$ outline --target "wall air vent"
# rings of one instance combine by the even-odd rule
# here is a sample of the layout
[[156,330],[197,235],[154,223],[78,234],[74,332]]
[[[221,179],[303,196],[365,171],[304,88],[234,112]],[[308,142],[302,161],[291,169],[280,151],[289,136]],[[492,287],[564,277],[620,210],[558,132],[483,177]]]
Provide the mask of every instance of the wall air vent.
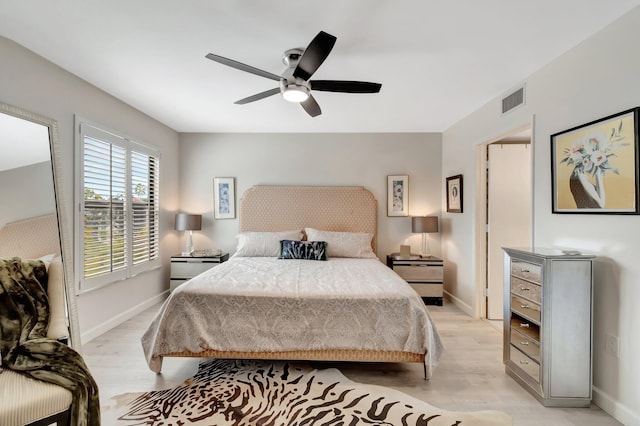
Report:
[[525,101],[525,89],[524,85],[513,91],[502,99],[502,115],[522,105],[524,105]]

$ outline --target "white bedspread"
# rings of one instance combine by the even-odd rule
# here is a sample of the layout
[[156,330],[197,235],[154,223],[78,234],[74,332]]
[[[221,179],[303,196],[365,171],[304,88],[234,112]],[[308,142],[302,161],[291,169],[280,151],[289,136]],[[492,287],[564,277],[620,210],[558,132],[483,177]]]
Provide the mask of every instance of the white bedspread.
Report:
[[160,372],[163,354],[186,351],[199,352],[208,349],[226,351],[254,352],[263,351],[269,352],[303,350],[343,349],[402,351],[426,354],[425,361],[428,378],[436,365],[443,349],[441,340],[425,306],[415,291],[392,270],[376,259],[357,259],[333,258],[327,261],[291,260],[256,257],[247,258],[233,257],[230,260],[203,273],[175,289],[163,305],[142,338],[142,344],[150,369]]

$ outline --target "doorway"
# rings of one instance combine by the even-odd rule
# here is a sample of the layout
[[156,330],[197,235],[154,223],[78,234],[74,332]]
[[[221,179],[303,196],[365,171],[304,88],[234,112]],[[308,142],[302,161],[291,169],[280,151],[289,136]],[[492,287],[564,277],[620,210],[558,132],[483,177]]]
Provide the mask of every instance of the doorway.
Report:
[[528,125],[505,135],[478,146],[478,192],[476,216],[476,271],[478,279],[476,286],[476,317],[500,321],[503,317],[503,247],[530,247],[532,243],[532,157],[532,126]]
[[489,144],[487,151],[487,215],[486,228],[487,252],[486,307],[487,319],[498,320],[503,319],[503,252],[502,247],[529,247],[531,243],[531,152],[530,141],[505,140]]

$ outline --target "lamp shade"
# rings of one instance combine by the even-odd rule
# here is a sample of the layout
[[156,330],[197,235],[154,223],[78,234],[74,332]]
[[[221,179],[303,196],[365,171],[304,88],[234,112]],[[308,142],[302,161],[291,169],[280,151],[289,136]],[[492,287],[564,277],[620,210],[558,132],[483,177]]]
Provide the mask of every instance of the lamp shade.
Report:
[[412,217],[412,233],[434,233],[438,232],[438,216],[420,216],[418,217]]
[[175,230],[184,231],[197,230],[201,230],[202,215],[198,215],[182,213],[177,213],[175,216]]

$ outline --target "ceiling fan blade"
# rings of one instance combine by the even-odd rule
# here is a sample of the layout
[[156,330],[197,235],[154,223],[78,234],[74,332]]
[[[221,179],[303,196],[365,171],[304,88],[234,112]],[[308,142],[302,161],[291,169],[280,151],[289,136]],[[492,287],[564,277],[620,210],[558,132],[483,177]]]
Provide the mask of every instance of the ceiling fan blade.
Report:
[[241,104],[239,105],[245,104],[259,100],[273,95],[278,94],[282,91],[281,90],[278,86],[278,88],[271,89],[251,96],[241,99],[233,103],[236,104]]
[[315,117],[321,114],[321,109],[319,105],[315,99],[310,95],[308,99],[300,103],[301,105],[305,110],[311,117]]
[[312,90],[335,92],[358,93],[377,93],[380,91],[382,84],[377,83],[358,81],[325,80],[313,80],[309,82]]
[[250,66],[234,60],[210,53],[205,56],[209,59],[236,69],[250,73],[267,78],[277,81],[281,81],[281,77],[272,73]]
[[301,57],[293,73],[294,77],[298,77],[307,80],[314,74],[330,53],[337,39],[333,36],[323,31],[320,31],[307,47]]

